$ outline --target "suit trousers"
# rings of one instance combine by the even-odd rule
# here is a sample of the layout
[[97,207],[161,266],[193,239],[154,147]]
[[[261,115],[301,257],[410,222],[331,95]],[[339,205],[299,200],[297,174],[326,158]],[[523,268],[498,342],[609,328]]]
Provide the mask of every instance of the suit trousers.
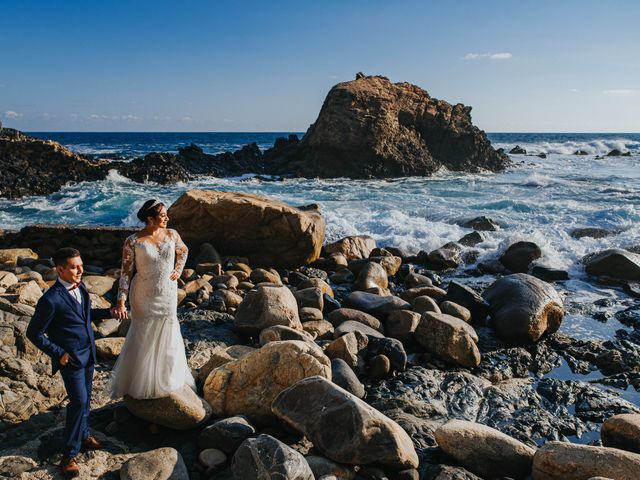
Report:
[[94,364],[92,363],[86,366],[75,366],[70,363],[60,369],[69,400],[66,412],[65,439],[64,454],[72,457],[78,454],[82,444],[89,435],[89,418]]

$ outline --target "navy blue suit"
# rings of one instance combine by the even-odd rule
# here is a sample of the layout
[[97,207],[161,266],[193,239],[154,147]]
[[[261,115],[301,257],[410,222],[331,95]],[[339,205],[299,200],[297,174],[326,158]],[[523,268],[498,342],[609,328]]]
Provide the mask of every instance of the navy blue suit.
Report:
[[[94,365],[97,360],[96,356],[95,343],[91,322],[111,317],[109,309],[91,309],[90,298],[85,286],[81,283],[80,288],[82,304],[78,303],[58,280],[39,300],[26,332],[27,337],[40,349],[51,357],[53,375],[60,369],[69,399],[67,410],[65,433],[66,437],[65,454],[72,457],[78,453],[82,443],[89,434],[88,418],[89,414]],[[70,356],[69,364],[60,366],[60,358],[67,352]]]

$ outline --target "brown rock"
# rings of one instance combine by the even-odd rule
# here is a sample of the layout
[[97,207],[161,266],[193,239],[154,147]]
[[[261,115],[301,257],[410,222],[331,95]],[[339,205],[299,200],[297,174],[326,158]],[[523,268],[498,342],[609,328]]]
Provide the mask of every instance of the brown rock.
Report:
[[329,339],[333,338],[334,329],[333,325],[329,322],[325,320],[315,320],[303,323],[303,327],[304,331],[308,333],[318,340]]
[[640,414],[619,414],[605,420],[601,428],[601,434],[602,442],[604,446],[616,448],[640,454]]
[[440,309],[436,301],[432,298],[428,296],[424,295],[422,296],[415,297],[412,301],[413,310],[421,315],[426,312],[441,313]]
[[23,257],[37,259],[38,255],[34,251],[29,248],[11,248],[9,249],[0,249],[0,264],[8,262],[16,264],[19,257]]
[[332,359],[338,358],[344,360],[351,368],[358,366],[359,360],[358,355],[368,344],[367,336],[359,334],[355,332],[351,332],[337,338],[325,348],[325,352],[328,357]]
[[350,236],[327,245],[323,249],[329,254],[341,254],[348,260],[367,258],[372,250],[377,247],[374,239],[368,236]]
[[186,466],[180,454],[176,449],[165,447],[138,454],[124,463],[120,470],[120,480],[146,480],[150,479],[159,480],[188,480],[189,476]]
[[536,452],[533,461],[533,480],[582,480],[594,477],[601,476],[618,480],[637,480],[640,469],[640,455],[612,448],[581,445],[552,441],[547,443]]
[[480,362],[480,353],[477,346],[478,338],[474,328],[458,318],[449,315],[427,312],[423,315],[415,333],[415,338],[427,351],[447,362],[469,368],[478,366]]
[[380,322],[376,317],[361,311],[349,308],[340,308],[333,311],[328,315],[327,319],[335,327],[339,326],[342,323],[348,321],[356,321],[368,326],[379,331],[383,330]]
[[377,288],[385,290],[388,286],[388,280],[386,271],[380,264],[373,262],[368,262],[360,272],[353,286],[353,290],[366,291]]
[[280,267],[295,267],[313,262],[319,257],[324,237],[324,220],[317,210],[300,210],[277,201],[250,194],[214,191],[191,190],[180,197],[169,209],[170,226],[177,229],[186,243],[191,246],[207,242],[217,246],[220,252],[227,255],[243,255],[248,257],[252,265],[266,265]]
[[407,310],[397,310],[390,314],[385,323],[385,331],[387,336],[390,337],[395,338],[403,342],[409,341],[413,339],[414,333],[421,319],[421,314],[419,313]]
[[284,325],[295,329],[302,330],[302,326],[299,319],[298,310],[298,305],[294,296],[286,286],[270,286],[264,285],[247,292],[235,315],[235,324],[239,331],[252,335],[258,333],[264,328],[276,325]]
[[471,321],[471,312],[466,308],[451,301],[447,300],[440,304],[440,310],[444,313],[461,319],[468,323]]
[[216,416],[245,415],[257,421],[268,419],[272,416],[270,407],[273,400],[281,391],[307,376],[320,375],[331,379],[331,363],[318,346],[306,342],[294,341],[282,341],[280,342],[271,342],[239,359],[213,370],[208,376],[204,386],[204,396],[211,406]]

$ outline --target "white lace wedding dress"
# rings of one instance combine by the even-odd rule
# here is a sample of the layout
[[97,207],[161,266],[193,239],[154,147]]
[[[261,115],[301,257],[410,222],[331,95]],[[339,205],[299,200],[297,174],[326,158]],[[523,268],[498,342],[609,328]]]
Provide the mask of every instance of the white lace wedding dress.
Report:
[[187,363],[185,350],[177,316],[177,282],[170,280],[171,273],[175,268],[180,274],[186,262],[188,251],[176,230],[167,229],[166,239],[158,245],[139,240],[135,234],[126,239],[123,251],[123,261],[118,298],[126,298],[129,294],[131,324],[121,352],[112,373],[111,394],[115,399],[127,395],[139,399],[157,398],[165,396],[187,384],[195,390],[194,380]]

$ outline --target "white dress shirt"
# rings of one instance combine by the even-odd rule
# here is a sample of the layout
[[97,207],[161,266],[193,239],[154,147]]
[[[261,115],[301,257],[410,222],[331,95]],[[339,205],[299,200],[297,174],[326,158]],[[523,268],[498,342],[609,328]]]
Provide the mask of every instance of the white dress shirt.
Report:
[[82,304],[82,297],[79,286],[78,288],[71,288],[76,284],[70,283],[65,281],[58,277],[58,281],[64,286],[67,291],[78,303]]

